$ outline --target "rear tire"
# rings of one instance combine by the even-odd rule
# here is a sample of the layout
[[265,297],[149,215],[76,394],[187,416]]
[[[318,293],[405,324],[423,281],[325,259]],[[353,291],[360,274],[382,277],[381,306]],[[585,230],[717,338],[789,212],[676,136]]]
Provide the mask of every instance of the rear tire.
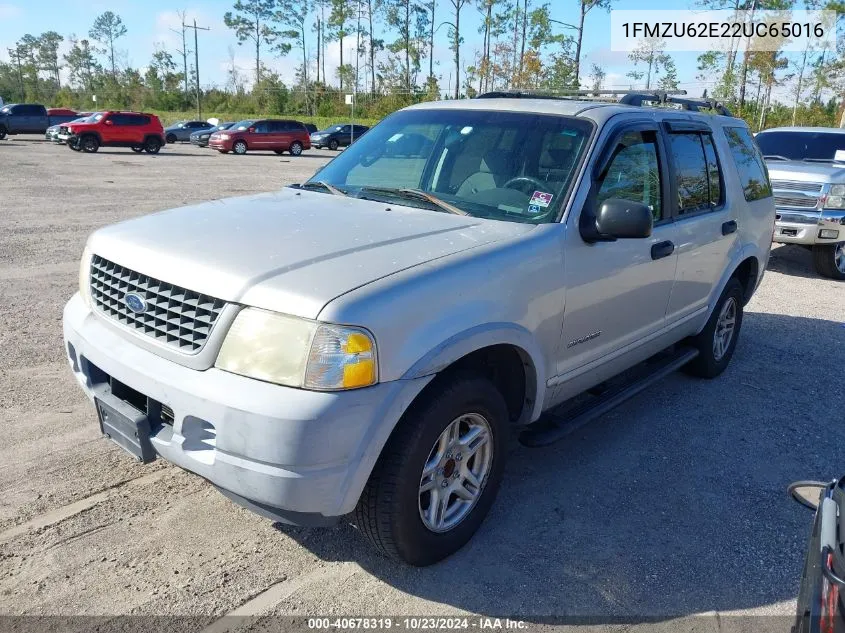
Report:
[[227,154],[230,152],[227,150],[217,150],[219,153],[223,154]]
[[159,139],[154,137],[150,137],[145,141],[144,148],[145,151],[150,154],[156,154],[160,151],[161,147],[161,143]]
[[136,153],[140,153],[144,151],[144,147],[142,146],[133,146],[132,145],[131,150]]
[[339,147],[339,144],[337,140],[331,140],[328,146],[330,150],[335,151],[337,151]]
[[283,150],[273,150],[276,155],[281,155],[283,154]]
[[96,136],[90,135],[80,138],[79,145],[82,151],[86,153],[96,153],[100,147],[100,143]]
[[247,153],[248,149],[246,142],[241,140],[234,143],[233,148],[233,152],[238,155],[243,155]]
[[67,146],[73,151],[79,152],[81,150],[79,146],[79,139],[77,138],[70,138],[66,143]]
[[817,272],[821,275],[832,279],[841,280],[845,280],[845,241],[840,243],[825,245],[815,245],[812,250],[814,265]]
[[740,333],[743,317],[744,291],[740,282],[735,278],[731,278],[727,284],[703,330],[697,335],[687,341],[699,351],[699,355],[683,368],[686,373],[703,378],[714,378],[722,373],[730,362]]
[[295,140],[290,146],[289,151],[292,156],[300,156],[303,152],[303,144]]
[[0,126],[0,140],[4,140],[6,138],[7,134],[7,130],[4,126]]
[[[386,444],[360,498],[354,514],[354,522],[377,550],[390,557],[418,566],[433,564],[452,554],[465,545],[479,528],[495,499],[504,471],[509,430],[508,411],[501,393],[487,380],[473,374],[462,373],[439,378],[429,396],[418,401],[406,412]],[[466,472],[473,473],[474,484]],[[472,497],[468,499],[453,490]],[[439,525],[440,529],[432,529],[431,525]],[[450,436],[449,429],[458,430]],[[476,444],[483,437],[486,441]]]

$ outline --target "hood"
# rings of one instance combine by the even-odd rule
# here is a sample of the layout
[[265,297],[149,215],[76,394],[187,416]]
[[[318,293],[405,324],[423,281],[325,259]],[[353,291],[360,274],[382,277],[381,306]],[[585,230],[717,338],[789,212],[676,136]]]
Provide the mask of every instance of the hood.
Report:
[[515,237],[534,229],[533,225],[487,220],[286,188],[276,193],[214,201],[155,214],[117,224],[97,231],[88,243],[94,253],[143,274],[217,298],[307,318],[316,318],[326,303],[347,292],[407,268],[482,245]]
[[770,160],[766,162],[771,180],[794,180],[821,183],[845,183],[845,164],[839,163],[821,163],[797,161],[784,161]]

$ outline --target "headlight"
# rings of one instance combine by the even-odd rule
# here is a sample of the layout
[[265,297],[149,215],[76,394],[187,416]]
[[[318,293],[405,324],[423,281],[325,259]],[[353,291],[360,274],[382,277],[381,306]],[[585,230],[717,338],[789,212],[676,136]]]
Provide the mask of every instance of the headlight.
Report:
[[369,386],[375,383],[377,378],[376,352],[373,337],[361,328],[323,324],[298,318],[248,307],[238,314],[225,339],[216,362],[217,368],[241,375],[282,385],[324,391],[350,389]]
[[228,134],[221,134],[220,133],[219,138],[223,140],[228,140],[230,139],[230,135]]
[[79,280],[79,292],[85,304],[90,308],[92,304],[90,289],[90,273],[92,254],[88,246],[86,245],[83,252],[79,267],[78,282]]
[[826,201],[824,207],[828,209],[845,209],[845,185],[833,185],[831,188]]

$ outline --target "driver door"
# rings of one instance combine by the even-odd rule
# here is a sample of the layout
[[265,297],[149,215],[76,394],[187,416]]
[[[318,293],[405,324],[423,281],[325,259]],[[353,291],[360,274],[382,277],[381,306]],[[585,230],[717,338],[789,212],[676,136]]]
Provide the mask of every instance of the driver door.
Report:
[[[564,248],[566,295],[560,350],[554,382],[562,384],[584,373],[588,379],[592,368],[619,358],[656,335],[665,325],[666,313],[675,277],[677,258],[674,247],[675,228],[671,220],[667,156],[661,134],[656,125],[649,123],[623,127],[612,131],[591,170],[590,192],[583,209],[573,209],[568,217]],[[654,225],[651,237],[589,243],[582,238],[579,228],[580,216],[599,207],[607,198],[621,198],[646,204],[652,210]]]

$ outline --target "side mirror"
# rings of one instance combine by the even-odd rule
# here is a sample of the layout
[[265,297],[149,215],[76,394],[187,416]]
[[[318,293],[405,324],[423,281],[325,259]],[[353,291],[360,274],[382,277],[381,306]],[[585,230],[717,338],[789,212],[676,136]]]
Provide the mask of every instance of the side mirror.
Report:
[[103,123],[105,123],[105,125],[109,125],[109,126],[113,125],[113,121],[111,120],[107,120]]
[[653,218],[651,209],[642,203],[621,199],[612,198],[606,200],[602,203],[595,216],[595,229],[601,237],[615,239],[630,239],[647,238],[651,236],[653,225]]

